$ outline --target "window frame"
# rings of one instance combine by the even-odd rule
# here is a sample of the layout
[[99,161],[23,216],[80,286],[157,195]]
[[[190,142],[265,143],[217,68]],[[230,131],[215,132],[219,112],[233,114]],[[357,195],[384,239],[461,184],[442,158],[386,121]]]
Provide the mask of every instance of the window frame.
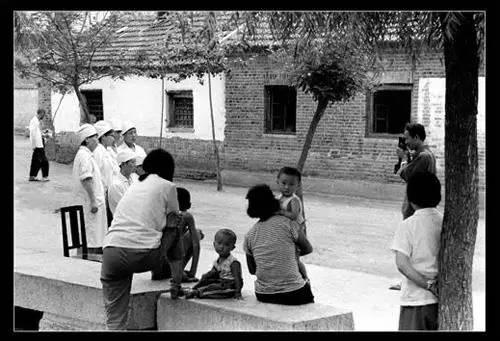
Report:
[[[194,131],[194,107],[193,90],[172,90],[170,91],[165,91],[168,103],[168,116],[167,129],[170,131],[185,131],[190,132]],[[175,98],[190,98],[193,103],[192,112],[192,127],[180,126],[177,125],[175,119]]]
[[[295,87],[286,85],[265,85],[263,90],[264,94],[264,115],[263,134],[276,135],[296,136],[297,130],[297,90]],[[286,88],[290,91],[293,92],[294,98],[288,101],[286,105],[293,103],[294,113],[293,131],[279,130],[273,130],[272,91],[273,88]],[[284,121],[284,125],[286,128],[286,124],[288,115],[285,114]]]
[[[101,89],[80,89],[80,93],[84,96],[87,103],[87,107],[89,111],[89,114],[93,114],[96,118],[96,122],[102,120],[104,120],[104,111],[103,94],[103,90]],[[101,113],[100,117],[94,114],[90,107],[87,95],[88,94],[85,94],[90,92],[99,93],[100,95],[100,99]]]
[[365,137],[372,138],[392,138],[396,137],[401,136],[402,132],[394,133],[378,133],[374,131],[374,119],[375,121],[374,112],[374,96],[375,92],[380,91],[390,90],[395,91],[410,91],[410,104],[409,121],[411,121],[412,111],[413,93],[413,89],[414,85],[411,83],[383,83],[370,90],[366,91],[366,132]]

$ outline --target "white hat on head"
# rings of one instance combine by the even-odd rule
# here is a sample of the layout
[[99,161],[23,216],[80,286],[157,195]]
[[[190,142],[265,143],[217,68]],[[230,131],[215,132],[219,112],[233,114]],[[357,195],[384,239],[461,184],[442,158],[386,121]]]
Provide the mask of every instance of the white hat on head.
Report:
[[94,124],[94,126],[96,129],[98,134],[98,138],[99,138],[108,132],[114,129],[112,127],[108,122],[101,120]]
[[117,161],[119,165],[132,159],[135,159],[137,155],[135,155],[137,154],[129,149],[123,149],[125,150],[120,150],[117,155]]
[[143,164],[144,158],[143,156],[137,156],[136,159],[136,166],[139,166]]
[[113,130],[118,131],[122,131],[122,127],[123,125],[121,120],[114,118],[110,120],[110,123],[113,129]]
[[131,121],[124,121],[122,127],[122,134],[124,134],[128,131],[133,128],[137,128],[136,127]]
[[97,131],[93,125],[87,123],[80,125],[78,132],[77,132],[80,145],[86,138],[87,138],[94,135],[97,135]]

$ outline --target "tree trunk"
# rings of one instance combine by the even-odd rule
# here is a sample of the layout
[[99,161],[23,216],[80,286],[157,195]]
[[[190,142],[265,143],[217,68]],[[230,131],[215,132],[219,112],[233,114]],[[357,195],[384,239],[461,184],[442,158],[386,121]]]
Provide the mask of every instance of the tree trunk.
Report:
[[[320,98],[318,101],[317,107],[311,122],[307,133],[299,160],[297,164],[297,168],[302,174],[309,150],[311,146],[314,135],[317,127],[326,109],[328,104],[328,100],[324,98]],[[296,194],[301,200],[303,205],[303,189],[301,185],[297,190]],[[304,219],[305,217],[305,212],[303,207]]]
[[222,191],[223,188],[221,175],[220,168],[220,162],[218,149],[215,137],[214,117],[213,114],[212,98],[211,83],[211,77],[209,73],[208,75],[209,96],[210,110],[211,120],[212,130],[212,134],[215,158],[216,158],[216,163],[217,185],[217,191]]
[[475,27],[473,21],[473,13],[462,13],[463,19],[457,15],[459,23],[449,37],[446,32],[445,15],[441,15],[441,20],[444,38],[444,47],[446,78],[445,117],[445,207],[439,259],[439,330],[473,330],[472,281],[472,268],[477,226],[479,214],[478,209],[478,165],[477,142],[477,117],[478,75],[479,61]]
[[297,164],[297,169],[302,173],[309,150],[310,149],[315,132],[320,120],[324,113],[328,104],[328,100],[324,98],[320,98],[318,101],[317,107],[311,122],[307,133],[299,160]]
[[85,123],[90,123],[90,114],[85,96],[80,92],[79,87],[76,85],[72,87],[74,88],[74,89],[80,105],[81,110],[80,123],[80,124]]

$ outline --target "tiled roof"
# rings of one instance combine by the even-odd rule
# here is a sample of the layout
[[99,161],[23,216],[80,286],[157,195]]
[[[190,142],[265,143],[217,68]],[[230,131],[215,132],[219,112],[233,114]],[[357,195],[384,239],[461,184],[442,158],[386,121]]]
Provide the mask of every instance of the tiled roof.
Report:
[[[155,15],[146,15],[130,21],[123,27],[117,31],[110,45],[103,50],[97,51],[94,57],[95,66],[103,66],[112,63],[118,63],[121,61],[131,61],[135,59],[139,51],[147,54],[151,57],[155,55],[159,48],[167,44],[173,47],[180,43],[181,39],[180,31],[176,21],[176,13],[174,12],[162,20],[158,20]],[[234,32],[234,25],[229,24],[230,18],[233,12],[226,11],[224,12],[215,12],[218,24],[226,29],[220,32],[219,39],[226,37],[223,43],[228,43],[235,42],[241,35],[242,31]],[[262,26],[256,29],[256,36],[251,38],[247,38],[247,42],[252,46],[264,46],[269,45],[272,41],[269,31],[264,29]],[[206,13],[197,11],[186,14],[192,18],[191,29],[195,31],[199,30],[203,27]]]

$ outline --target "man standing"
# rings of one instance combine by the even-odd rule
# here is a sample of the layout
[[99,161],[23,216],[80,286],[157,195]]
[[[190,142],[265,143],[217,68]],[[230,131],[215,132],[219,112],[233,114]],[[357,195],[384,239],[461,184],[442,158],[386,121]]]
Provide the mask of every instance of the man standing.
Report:
[[122,123],[119,119],[111,119],[110,123],[112,127],[114,140],[112,145],[106,148],[115,159],[116,161],[118,151],[117,149],[123,142],[123,138],[121,133],[123,124]]
[[123,143],[117,148],[118,152],[122,150],[130,150],[136,153],[136,156],[142,157],[146,158],[146,153],[142,147],[136,144],[137,132],[135,125],[134,126],[132,122],[126,121],[123,124],[122,134],[123,136]]
[[107,219],[105,203],[105,196],[100,171],[92,153],[98,146],[97,132],[93,125],[89,124],[83,124],[78,131],[78,137],[81,144],[79,149],[75,157],[73,167],[73,176],[76,181],[76,190],[77,200],[83,203],[84,211],[85,223],[87,235],[88,252],[92,254],[102,254],[103,239],[107,231]]
[[[403,180],[407,183],[410,178],[415,174],[419,172],[426,171],[436,175],[436,160],[434,155],[428,146],[424,144],[426,136],[424,125],[417,123],[408,123],[405,127],[404,135],[405,143],[407,147],[406,152],[398,146],[397,151],[397,156],[405,160],[411,160],[408,162],[402,162],[401,167],[396,174],[400,175]],[[403,200],[402,209],[403,220],[413,215],[415,211],[409,203],[406,192]],[[394,290],[401,290],[401,282],[390,285],[389,289]],[[408,156],[410,152],[411,149],[411,158]]]
[[49,135],[49,130],[44,134],[41,133],[40,126],[40,120],[44,119],[45,113],[45,109],[38,109],[36,114],[31,120],[29,125],[30,139],[33,151],[30,169],[29,181],[41,181],[36,177],[40,169],[42,170],[42,181],[49,181],[48,177],[49,169],[49,163],[46,157],[44,147],[44,142],[43,137]]
[[123,150],[118,153],[117,158],[119,165],[120,169],[120,173],[114,177],[108,191],[108,201],[110,210],[113,215],[120,200],[132,182],[131,174],[134,172],[136,166],[135,163],[136,157],[135,153],[129,150]]
[[[436,160],[434,155],[428,146],[424,144],[426,135],[424,126],[418,123],[408,123],[405,127],[404,136],[407,147],[414,151],[410,162],[401,165],[401,169],[397,172],[406,183],[416,172],[427,171],[433,174],[436,174]],[[408,201],[407,195],[405,194],[402,207],[403,220],[414,214],[414,210]],[[397,152],[398,157],[406,158],[405,151],[398,147]]]

